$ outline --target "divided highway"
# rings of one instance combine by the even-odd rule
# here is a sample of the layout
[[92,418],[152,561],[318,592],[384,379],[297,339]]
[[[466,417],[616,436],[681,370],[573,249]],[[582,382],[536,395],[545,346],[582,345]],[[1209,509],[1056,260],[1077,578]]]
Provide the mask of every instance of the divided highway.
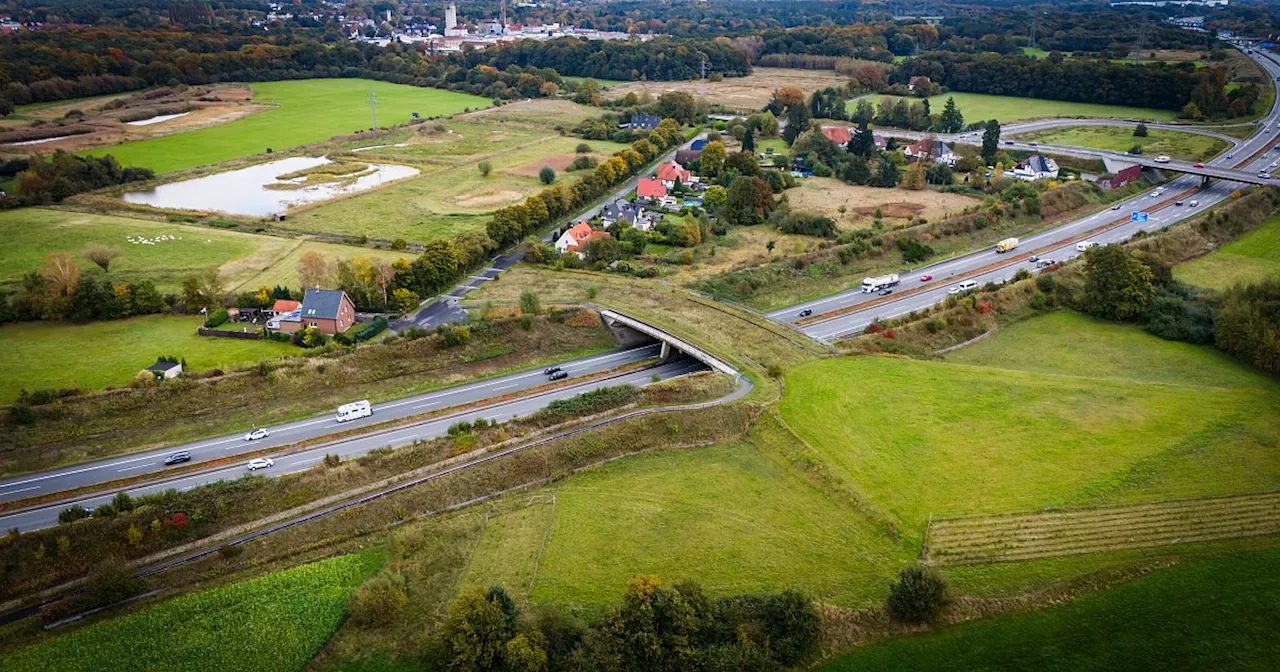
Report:
[[[1024,238],[1016,252],[1010,255],[999,254],[990,248],[901,273],[897,293],[912,292],[900,298],[889,298],[862,292],[860,287],[767,313],[769,318],[786,323],[801,321],[800,311],[811,311],[818,320],[799,327],[804,334],[824,342],[858,334],[874,321],[888,319],[924,309],[945,301],[959,280],[971,280],[980,284],[1008,280],[1019,270],[1037,271],[1035,263],[1021,257],[1032,251],[1042,258],[1062,261],[1078,256],[1077,239],[1103,244],[1125,241],[1139,231],[1155,231],[1196,215],[1201,211],[1229,197],[1231,193],[1248,185],[1221,179],[1183,198],[1181,194],[1198,188],[1201,178],[1185,174],[1158,188],[1126,200],[1109,209]],[[1250,174],[1269,168],[1277,160],[1267,148],[1277,138],[1271,130],[1280,122],[1280,107],[1278,103],[1260,123],[1260,129],[1230,152],[1206,163],[1207,168]],[[1256,59],[1270,77],[1280,76],[1280,66],[1269,58]],[[1131,212],[1149,212],[1146,222],[1129,221]],[[1101,233],[1085,236],[1088,232],[1111,224],[1115,224]],[[1185,205],[1169,203],[1157,208],[1158,204],[1173,200],[1178,195]],[[1241,166],[1235,167],[1260,151],[1258,157]],[[1191,200],[1198,201],[1197,206],[1189,206]],[[838,313],[823,320],[827,313]]]

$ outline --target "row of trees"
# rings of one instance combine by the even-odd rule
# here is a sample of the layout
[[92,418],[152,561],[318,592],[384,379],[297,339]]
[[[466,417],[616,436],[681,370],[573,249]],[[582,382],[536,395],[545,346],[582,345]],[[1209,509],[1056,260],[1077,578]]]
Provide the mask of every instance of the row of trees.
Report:
[[752,72],[748,57],[725,41],[658,39],[646,42],[615,41],[595,42],[566,37],[545,41],[525,40],[470,52],[464,56],[467,66],[488,65],[502,70],[510,66],[552,68],[562,75],[619,80],[687,80],[701,77],[704,62],[709,72],[729,76],[744,76]]
[[0,292],[0,323],[35,320],[66,320],[84,322],[158,313],[170,310],[178,303],[174,295],[162,295],[150,280],[134,282],[113,281],[92,275],[83,275],[80,267],[68,253],[49,254],[44,268],[26,273],[11,296]]
[[25,169],[18,173],[17,178],[20,192],[0,201],[0,207],[9,208],[59,202],[75,194],[105,187],[152,179],[155,175],[150,169],[138,167],[122,167],[112,155],[97,157],[81,157],[58,149],[47,161],[34,157],[27,160]]

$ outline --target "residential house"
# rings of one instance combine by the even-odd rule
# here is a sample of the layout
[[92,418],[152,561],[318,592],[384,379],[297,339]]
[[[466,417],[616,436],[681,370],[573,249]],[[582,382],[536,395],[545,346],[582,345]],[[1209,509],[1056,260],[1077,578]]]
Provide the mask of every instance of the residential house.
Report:
[[637,186],[637,197],[648,201],[654,203],[659,201],[667,196],[667,188],[659,178],[645,178],[638,181]]
[[273,305],[269,312],[276,317],[280,317],[292,312],[297,311],[301,306],[301,302],[284,299],[277,299]]
[[180,362],[157,361],[156,363],[146,368],[145,371],[151,373],[158,379],[170,379],[178,377],[184,371]]
[[657,128],[661,121],[661,118],[655,115],[632,114],[629,125],[632,130],[652,130]]
[[690,145],[690,149],[701,152],[709,142],[706,138],[693,140]]
[[290,313],[278,319],[279,329],[285,333],[292,333],[314,326],[327,336],[348,330],[355,323],[355,309],[353,303],[343,290],[335,290],[314,288],[306,290],[301,306],[296,313]]
[[675,157],[675,161],[681,165],[686,166],[698,161],[699,161],[702,153],[702,149],[689,149],[685,150],[677,150]]
[[1097,181],[1097,185],[1104,190],[1116,189],[1137,181],[1141,179],[1142,165],[1120,161],[1105,156],[1103,160],[1108,176],[1100,177]]
[[693,181],[691,173],[678,163],[673,161],[658,165],[656,172],[657,177],[667,189],[673,188],[677,180],[683,185],[687,186]]
[[1004,171],[1006,176],[1027,181],[1033,181],[1041,179],[1055,179],[1059,173],[1059,167],[1054,160],[1039,154],[1030,156],[1025,160],[1016,164],[1012,169]]
[[589,224],[585,222],[580,222],[566,230],[556,241],[555,246],[558,252],[564,253],[571,248],[576,251],[589,238],[593,231]]
[[823,126],[821,129],[822,134],[835,143],[843,147],[849,143],[857,129],[853,128],[838,126]]
[[941,141],[934,138],[924,138],[910,145],[903,150],[904,155],[911,161],[939,162],[954,166],[957,160],[956,155]]
[[642,211],[641,207],[624,199],[620,198],[607,204],[601,213],[601,221],[604,225],[609,226],[623,219],[634,224]]

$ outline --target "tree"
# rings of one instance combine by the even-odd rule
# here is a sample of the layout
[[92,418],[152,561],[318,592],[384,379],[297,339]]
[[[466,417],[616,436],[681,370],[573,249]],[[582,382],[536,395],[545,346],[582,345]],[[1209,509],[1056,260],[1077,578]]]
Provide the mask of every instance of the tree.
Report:
[[1234,285],[1225,292],[1215,318],[1215,343],[1220,349],[1253,366],[1272,375],[1280,375],[1280,309],[1280,279],[1273,276],[1255,283]]
[[575,153],[580,154],[589,154],[592,150],[589,144],[585,143],[579,143],[575,148]]
[[865,185],[869,184],[871,177],[870,169],[867,160],[861,156],[854,156],[851,160],[847,162],[841,177],[847,183],[859,185]]
[[492,164],[487,160],[483,160],[477,163],[477,168],[479,172],[482,177],[488,177],[492,170]]
[[705,176],[713,178],[718,176],[724,164],[727,154],[726,149],[722,142],[716,141],[712,142],[708,142],[703,148],[699,161],[700,170]]
[[502,661],[507,642],[515,635],[514,620],[496,595],[485,593],[480,587],[470,587],[462,590],[449,606],[447,615],[440,629],[446,664],[449,669],[467,671],[497,670]]
[[905,172],[905,177],[902,183],[903,188],[911,190],[921,190],[925,187],[924,164],[923,159],[911,165]]
[[802,102],[786,108],[786,116],[787,123],[782,133],[783,140],[789,146],[803,133],[808,130],[812,116],[809,107]]
[[886,158],[881,158],[879,162],[879,167],[876,181],[874,186],[885,188],[891,188],[897,185],[900,175],[900,171],[897,165]]
[[122,255],[121,250],[117,248],[108,246],[98,243],[90,243],[84,248],[83,257],[101,267],[104,272],[109,272],[109,267],[112,261]]
[[545,185],[551,185],[556,179],[556,171],[551,166],[545,165],[540,168],[538,175],[540,182]]
[[901,569],[896,582],[891,585],[889,594],[886,600],[886,610],[891,618],[902,622],[913,623],[923,623],[932,621],[947,601],[947,583],[936,569],[919,565],[912,565]]
[[537,294],[529,290],[524,290],[521,294],[519,300],[520,308],[522,314],[531,315],[537,315],[540,311],[540,302]]
[[607,264],[622,258],[622,250],[620,242],[611,236],[602,236],[590,240],[585,246],[583,252],[586,262],[595,263],[599,262]]
[[742,141],[742,148],[744,152],[754,152],[756,147],[754,136],[754,129],[748,127]]
[[993,165],[995,162],[1001,136],[1001,128],[999,123],[996,119],[992,119],[987,122],[983,135],[981,155],[986,165]]
[[507,669],[511,672],[542,672],[547,669],[548,657],[545,650],[524,633],[519,633],[505,644],[503,658]]
[[379,626],[389,623],[398,617],[407,603],[404,577],[397,572],[384,571],[366,581],[355,590],[351,596],[349,609],[350,617],[358,626]]
[[1143,314],[1155,289],[1152,270],[1131,251],[1117,244],[1093,248],[1087,253],[1085,266],[1086,278],[1082,308],[1093,315],[1112,320],[1126,320],[1135,318]]
[[402,312],[410,312],[419,304],[421,300],[418,294],[406,288],[396,288],[392,293],[391,302],[394,307]]
[[770,256],[771,256],[776,246],[776,241],[771,239],[772,240],[767,241],[766,245],[766,249]]
[[768,212],[772,211],[774,206],[771,189],[768,184],[759,178],[739,175],[728,188],[724,219],[730,224],[745,226],[763,223]]
[[1133,134],[1134,137],[1148,137],[1149,134],[1148,129],[1145,123],[1139,122],[1135,128]]
[[956,104],[953,97],[948,97],[942,113],[939,118],[939,125],[943,132],[952,133],[956,133],[964,130],[964,123],[963,116]]
[[316,287],[328,287],[330,279],[330,271],[328,263],[320,251],[311,250],[303,254],[298,261],[298,273],[300,281],[304,289]]
[[709,210],[713,210],[723,205],[727,200],[727,191],[725,187],[717,184],[718,185],[710,185],[703,194],[703,202],[705,207]]

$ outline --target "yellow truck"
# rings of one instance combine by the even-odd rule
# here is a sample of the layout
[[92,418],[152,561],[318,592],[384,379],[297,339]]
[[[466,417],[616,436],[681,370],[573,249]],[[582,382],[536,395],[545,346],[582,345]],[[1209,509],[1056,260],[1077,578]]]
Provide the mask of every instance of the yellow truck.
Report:
[[1004,253],[1016,249],[1019,244],[1019,238],[1007,238],[998,242],[996,246],[996,253]]

